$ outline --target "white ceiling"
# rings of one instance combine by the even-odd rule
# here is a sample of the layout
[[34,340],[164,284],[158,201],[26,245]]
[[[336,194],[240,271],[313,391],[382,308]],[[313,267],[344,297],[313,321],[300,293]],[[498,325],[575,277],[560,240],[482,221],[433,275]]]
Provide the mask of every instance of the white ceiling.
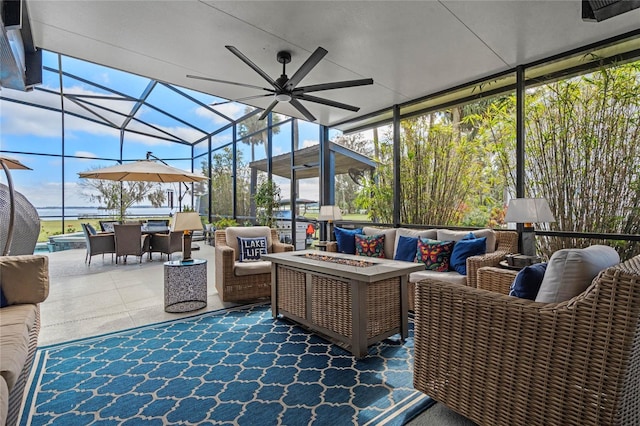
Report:
[[[257,90],[186,78],[186,73],[266,87],[268,83],[224,47],[232,44],[275,79],[282,73],[275,54],[282,49],[293,55],[286,72],[290,77],[319,45],[329,52],[299,85],[305,85],[373,77],[374,85],[320,92],[314,95],[361,107],[357,113],[302,101],[322,124],[328,125],[404,102],[562,52],[640,28],[640,9],[599,23],[581,21],[581,0],[561,1],[450,1],[262,1],[130,0],[116,1],[28,0],[35,42],[41,48],[229,99],[235,99],[260,94]],[[302,118],[290,105],[281,102],[274,111]],[[271,104],[271,97],[246,102],[261,109]]]

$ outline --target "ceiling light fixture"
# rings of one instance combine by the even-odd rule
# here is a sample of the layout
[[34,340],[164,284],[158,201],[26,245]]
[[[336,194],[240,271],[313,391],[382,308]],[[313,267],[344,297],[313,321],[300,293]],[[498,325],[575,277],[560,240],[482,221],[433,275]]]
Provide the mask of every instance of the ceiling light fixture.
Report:
[[287,93],[278,93],[275,95],[275,99],[280,102],[287,102],[291,101],[292,97],[291,94]]

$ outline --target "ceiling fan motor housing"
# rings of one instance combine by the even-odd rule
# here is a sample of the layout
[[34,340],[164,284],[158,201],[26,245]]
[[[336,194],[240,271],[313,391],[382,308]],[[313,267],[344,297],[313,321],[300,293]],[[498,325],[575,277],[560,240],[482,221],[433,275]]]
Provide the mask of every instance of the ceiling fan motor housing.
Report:
[[291,56],[290,52],[286,51],[281,51],[277,53],[277,61],[282,64],[287,64],[291,62]]

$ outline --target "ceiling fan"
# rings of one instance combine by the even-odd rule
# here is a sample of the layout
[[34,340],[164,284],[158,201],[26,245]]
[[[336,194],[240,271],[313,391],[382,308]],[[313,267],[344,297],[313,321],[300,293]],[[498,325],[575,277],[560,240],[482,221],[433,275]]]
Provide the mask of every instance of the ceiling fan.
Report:
[[[277,61],[282,64],[282,75],[274,80],[265,72],[233,46],[224,46],[267,81],[273,87],[269,88],[193,75],[187,75],[188,78],[198,79],[234,85],[262,90],[269,93],[237,99],[229,102],[242,101],[264,97],[273,96],[274,100],[264,111],[258,119],[263,120],[279,102],[288,102],[302,114],[308,121],[316,121],[315,117],[302,105],[301,100],[326,105],[356,112],[361,108],[343,103],[310,95],[307,93],[373,84],[373,78],[334,82],[298,87],[298,85],[303,79],[319,62],[328,52],[319,46],[300,68],[289,78],[286,73],[286,64],[291,63],[291,54],[286,51],[277,52]],[[226,102],[211,105],[218,105]]]

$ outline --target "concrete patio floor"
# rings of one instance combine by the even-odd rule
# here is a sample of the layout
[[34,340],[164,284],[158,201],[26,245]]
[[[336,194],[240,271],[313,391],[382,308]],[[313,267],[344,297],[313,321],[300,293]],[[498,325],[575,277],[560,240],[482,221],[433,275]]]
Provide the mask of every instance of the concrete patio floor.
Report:
[[[49,253],[50,293],[46,301],[41,304],[41,329],[38,344],[42,346],[93,336],[216,310],[236,305],[232,303],[222,303],[214,286],[214,247],[199,241],[200,250],[192,252],[192,257],[207,260],[208,296],[208,304],[204,309],[182,314],[168,313],[164,311],[164,263],[167,259],[166,255],[153,254],[153,261],[149,261],[145,254],[141,264],[135,256],[129,256],[126,264],[112,262],[111,255],[99,255],[93,256],[90,267],[84,263],[85,249],[76,249]],[[181,253],[173,253],[172,260],[181,259]]]

